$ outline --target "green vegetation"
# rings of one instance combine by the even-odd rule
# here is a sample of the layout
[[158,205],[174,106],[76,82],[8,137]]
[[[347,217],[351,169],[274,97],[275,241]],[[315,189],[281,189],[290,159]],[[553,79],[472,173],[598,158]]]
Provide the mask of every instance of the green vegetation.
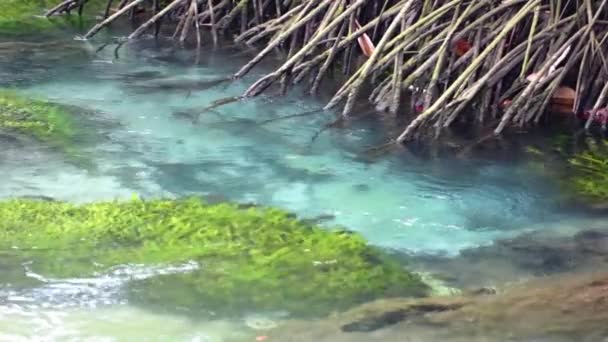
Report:
[[588,148],[581,152],[576,153],[569,161],[571,174],[568,180],[571,189],[585,200],[591,202],[604,202],[608,201],[608,143],[604,140],[597,141],[589,140],[587,142]]
[[526,151],[530,157],[529,164],[530,168],[552,179],[561,191],[559,200],[566,202],[573,202],[587,205],[606,204],[608,200],[608,141],[601,138],[579,137],[564,134],[553,137],[551,146],[542,148],[528,147]]
[[35,100],[17,95],[14,91],[0,90],[0,131],[15,131],[22,134],[34,137],[43,142],[55,147],[68,148],[73,142],[75,134],[74,129],[74,124],[71,113],[65,108],[43,101]]
[[25,0],[4,0],[0,2],[0,35],[10,35],[22,33],[38,32],[53,27],[55,21],[50,21],[42,17],[44,9],[47,5],[47,1]]
[[404,270],[400,264],[382,251],[367,245],[363,237],[350,232],[329,230],[307,224],[280,210],[265,208],[242,208],[233,204],[206,204],[198,198],[179,200],[161,200],[96,203],[79,206],[60,202],[42,202],[27,200],[13,200],[0,203],[0,248],[18,248],[25,260],[35,260],[31,266],[34,271],[50,277],[85,277],[123,264],[173,265],[195,260],[200,266],[194,273],[163,275],[130,283],[131,295],[148,303],[165,303],[192,308],[204,308],[219,314],[228,314],[246,309],[288,310],[295,314],[314,313],[321,314],[379,297],[427,294],[428,287],[417,276]]
[[41,6],[39,1],[17,0],[4,0],[0,5],[0,17],[1,27],[5,27],[6,25],[31,19],[35,14],[41,14],[39,10],[40,10]]
[[[52,33],[53,29],[72,27],[81,23],[83,19],[90,22],[85,24],[89,25],[92,21],[90,17],[85,17],[81,18],[65,16],[48,19],[43,16],[45,11],[49,8],[61,2],[60,0],[0,0],[0,36],[7,37],[5,36],[36,34],[36,35]],[[99,10],[103,4],[99,0],[91,1],[87,9],[87,13],[92,13]]]

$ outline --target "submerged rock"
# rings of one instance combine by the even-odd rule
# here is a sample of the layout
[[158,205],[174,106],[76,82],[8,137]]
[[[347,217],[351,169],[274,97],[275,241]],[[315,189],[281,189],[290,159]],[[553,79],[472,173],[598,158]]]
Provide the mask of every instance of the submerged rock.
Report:
[[84,137],[89,138],[88,131],[75,121],[76,114],[80,115],[83,110],[70,106],[65,106],[21,96],[14,92],[0,89],[0,143],[21,146],[29,141],[37,141],[51,148],[56,149],[64,154],[67,160],[83,168],[94,169],[94,164],[90,159],[83,155],[81,149]]
[[55,105],[41,101],[31,99],[17,95],[16,93],[4,90],[0,90],[0,130],[25,134],[46,142],[52,142],[60,144],[70,140],[74,137],[74,125],[70,113]]
[[457,257],[448,257],[422,256],[414,258],[413,263],[416,268],[421,268],[440,276],[449,285],[464,288],[475,288],[481,286],[494,286],[516,280],[581,270],[608,269],[608,226],[602,229],[601,222],[598,226],[574,233],[562,234],[541,231],[522,234],[514,238],[497,240],[491,245],[463,250]]
[[302,221],[309,224],[322,224],[323,222],[335,220],[335,215],[331,214],[322,214],[311,218],[303,219]]
[[19,145],[22,143],[22,139],[17,135],[12,133],[13,132],[4,132],[0,130],[0,144],[1,144],[5,146],[10,144],[11,145]]
[[507,341],[603,341],[608,335],[608,274],[571,274],[539,280],[511,287],[495,295],[489,296],[474,295],[454,297],[439,297],[420,299],[400,299],[378,300],[329,317],[321,321],[289,321],[272,331],[272,336],[275,340],[332,342],[381,340],[386,341]]
[[170,265],[192,261],[201,267],[177,274],[162,274],[144,279],[134,279],[127,285],[127,293],[133,302],[204,312],[214,315],[231,315],[246,311],[256,312],[285,310],[299,316],[326,314],[332,310],[344,309],[367,300],[388,296],[421,296],[427,293],[428,288],[418,276],[405,270],[393,257],[368,245],[361,235],[328,230],[296,220],[288,213],[275,209],[256,207],[242,209],[238,205],[225,203],[210,205],[195,198],[180,200],[165,200],[98,203],[77,206],[66,203],[20,200],[0,202],[0,248],[16,249],[24,261],[32,261],[29,266],[33,272],[47,278],[85,277],[106,272],[116,266],[128,264],[145,265]]
[[21,199],[28,200],[40,201],[49,202],[53,202],[57,200],[53,198],[53,197],[41,195],[27,195],[23,196],[20,196]]
[[177,91],[197,91],[206,90],[223,84],[229,81],[229,78],[221,77],[214,79],[201,80],[200,78],[194,79],[186,79],[171,77],[158,78],[150,77],[142,81],[137,81],[130,84],[132,88],[147,92],[151,92],[158,91],[156,92]]
[[99,75],[99,78],[109,80],[118,80],[124,83],[129,83],[134,81],[149,80],[160,78],[164,77],[164,73],[160,71],[156,70],[142,70],[140,71],[136,71],[120,73],[104,75]]
[[573,237],[577,245],[577,249],[584,253],[588,253],[588,254],[604,256],[608,258],[608,231],[599,231],[592,230],[588,231],[585,231],[578,233]]

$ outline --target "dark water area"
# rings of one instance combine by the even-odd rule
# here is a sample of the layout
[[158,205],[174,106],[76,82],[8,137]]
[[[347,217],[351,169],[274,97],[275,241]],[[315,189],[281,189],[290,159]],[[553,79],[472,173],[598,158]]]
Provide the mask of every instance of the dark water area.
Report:
[[[325,226],[339,225],[362,234],[371,244],[398,253],[419,271],[443,275],[441,286],[478,287],[588,267],[589,262],[556,270],[549,264],[533,263],[549,254],[537,244],[503,246],[507,241],[540,233],[569,239],[584,230],[605,230],[603,218],[585,214],[557,203],[557,189],[546,177],[520,160],[449,156],[426,159],[403,149],[371,159],[361,153],[368,147],[385,141],[395,129],[395,122],[362,106],[357,115],[365,117],[338,129],[322,129],[333,121],[336,113],[326,112],[297,116],[320,109],[333,92],[331,83],[318,97],[306,96],[298,87],[285,96],[264,95],[254,99],[235,101],[206,112],[202,110],[218,100],[241,95],[249,84],[279,62],[282,56],[273,56],[241,81],[218,82],[233,73],[255,53],[238,47],[203,47],[198,53],[166,41],[144,40],[123,45],[117,55],[112,44],[99,51],[100,43],[73,39],[73,32],[48,40],[25,43],[0,41],[0,87],[15,89],[17,93],[79,108],[78,121],[87,132],[79,143],[80,157],[89,161],[86,165],[69,160],[59,152],[29,140],[3,141],[0,136],[0,198],[39,197],[78,203],[131,198],[135,193],[144,198],[195,196],[280,207],[305,218],[320,218]],[[129,264],[97,277],[56,280],[30,271],[27,265],[16,262],[19,251],[0,251],[0,340],[14,341],[30,339],[112,341],[151,340],[199,341],[250,341],[260,334],[272,336],[272,330],[291,318],[288,312],[245,312],[231,320],[204,319],[191,312],[179,315],[178,303],[164,307],[133,305],[124,291],[125,282],[193,271],[197,264],[163,265],[152,269]],[[172,289],[178,298],[181,290],[177,285]],[[565,249],[556,248],[552,253],[560,255]]]

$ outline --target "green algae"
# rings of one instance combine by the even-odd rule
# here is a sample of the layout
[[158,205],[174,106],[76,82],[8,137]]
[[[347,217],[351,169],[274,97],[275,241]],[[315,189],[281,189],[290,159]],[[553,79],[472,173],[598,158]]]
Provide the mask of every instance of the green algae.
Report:
[[608,201],[608,143],[604,140],[596,141],[588,138],[586,142],[587,147],[582,151],[574,153],[572,157],[568,159],[570,170],[570,174],[566,181],[567,187],[577,195],[582,197],[583,200],[591,202],[604,202]]
[[60,16],[47,19],[43,16],[46,10],[59,3],[61,0],[2,0],[0,3],[0,36],[5,37],[26,35],[33,34],[39,35],[51,34],[56,30],[76,27],[85,23],[89,24],[93,22],[91,14],[100,10],[102,2],[97,0],[88,2],[86,8],[87,10],[86,15],[81,18],[74,16]]
[[259,310],[287,310],[295,314],[324,314],[375,298],[406,295],[416,296],[425,295],[428,289],[419,276],[404,270],[403,266],[384,252],[367,244],[364,238],[357,234],[340,230],[329,230],[297,220],[287,212],[270,208],[244,208],[228,203],[209,205],[196,198],[178,200],[161,200],[94,203],[78,206],[61,202],[41,202],[29,200],[0,201],[0,247],[18,249],[25,260],[33,260],[32,270],[45,276],[54,278],[83,277],[105,272],[119,265],[132,264],[151,265],[172,265],[195,261],[200,267],[190,273],[161,275],[149,279],[133,281],[129,287],[133,300],[149,304],[170,303],[175,306],[209,310],[217,314],[233,314],[244,309]]
[[95,162],[83,153],[82,144],[90,140],[95,140],[93,132],[77,122],[77,118],[82,115],[83,109],[22,96],[12,90],[0,89],[0,134],[19,135],[32,138],[51,148],[63,154],[66,161],[82,168],[92,171],[96,169]]
[[21,96],[14,92],[9,90],[0,90],[0,131],[14,132],[33,137],[44,143],[66,150],[72,149],[76,136],[76,125],[73,118],[73,114],[67,108],[41,100],[37,100]]
[[531,158],[530,165],[536,170],[554,181],[560,191],[559,200],[569,203],[573,202],[592,208],[598,205],[604,206],[608,201],[608,142],[601,138],[595,138],[588,136],[575,136],[562,134],[553,137],[550,149],[536,151],[528,148],[527,152]]
[[600,204],[598,208],[602,208],[608,201],[608,140],[598,137],[562,134],[557,134],[551,139],[549,144],[541,148],[534,146],[527,146],[525,151],[529,157],[527,161],[528,168],[546,177],[553,182],[559,191],[556,199],[565,203],[574,203],[593,208]]
[[42,17],[44,10],[52,2],[31,0],[4,0],[0,2],[0,35],[4,36],[40,32],[51,29],[57,25],[62,23],[65,19],[57,20],[48,20]]

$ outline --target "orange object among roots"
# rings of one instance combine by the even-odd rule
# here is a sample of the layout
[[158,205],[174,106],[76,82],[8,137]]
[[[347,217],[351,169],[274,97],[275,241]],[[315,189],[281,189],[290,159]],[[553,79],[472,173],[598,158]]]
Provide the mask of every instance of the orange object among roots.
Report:
[[[576,91],[569,87],[564,86],[560,86],[554,92],[550,101],[550,107],[551,111],[561,114],[569,114],[573,113],[573,109],[576,97]],[[512,103],[512,99],[506,99],[499,105],[503,109],[509,107]]]
[[[369,58],[373,53],[375,49],[375,46],[370,37],[365,33],[358,37],[357,40],[359,45],[364,55]],[[357,30],[361,29],[361,26],[357,20],[355,20],[355,29]]]
[[553,94],[550,102],[551,106],[550,107],[552,111],[557,113],[564,114],[569,114],[573,113],[573,109],[576,97],[576,91],[570,87],[560,86],[556,90]]

